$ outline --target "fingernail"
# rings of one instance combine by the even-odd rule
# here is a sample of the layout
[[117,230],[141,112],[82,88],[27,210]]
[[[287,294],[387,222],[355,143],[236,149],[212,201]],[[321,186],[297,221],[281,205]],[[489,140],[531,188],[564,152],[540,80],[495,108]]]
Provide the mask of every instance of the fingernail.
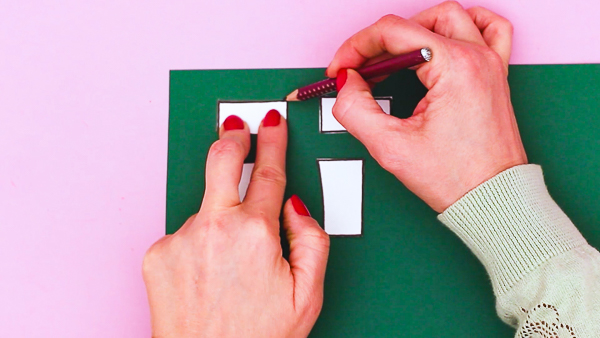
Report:
[[307,208],[300,198],[296,195],[292,195],[291,200],[292,204],[297,214],[304,216],[311,216]]
[[347,69],[343,68],[345,69],[340,69],[337,74],[336,81],[336,88],[338,92],[340,91],[345,84],[347,79]]
[[280,114],[277,110],[273,109],[266,114],[266,115],[263,120],[263,126],[268,127],[274,126],[278,126],[280,122],[281,118]]
[[223,123],[223,126],[225,131],[233,130],[237,130],[244,129],[244,123],[242,119],[237,116],[233,115],[231,115],[227,117]]

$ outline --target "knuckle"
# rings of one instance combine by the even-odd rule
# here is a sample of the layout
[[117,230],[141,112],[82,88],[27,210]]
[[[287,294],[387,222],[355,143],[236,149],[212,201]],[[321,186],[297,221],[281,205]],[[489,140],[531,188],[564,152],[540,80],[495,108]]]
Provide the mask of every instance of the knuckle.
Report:
[[297,243],[302,243],[301,245],[315,252],[321,257],[327,257],[330,247],[330,238],[328,234],[314,221],[313,226],[308,226],[298,233],[292,234],[292,239]]
[[319,226],[315,225],[316,226],[305,229],[303,233],[303,237],[308,238],[314,243],[317,244],[316,246],[327,250],[330,246],[330,239],[328,234]]
[[393,14],[388,14],[383,16],[377,21],[380,23],[384,23],[382,24],[388,23],[392,23],[396,22],[400,19],[402,19],[398,16]]
[[273,238],[273,235],[269,229],[269,220],[265,217],[261,215],[256,215],[249,218],[245,227],[247,232],[246,235],[255,241],[260,242]]
[[391,26],[393,26],[403,20],[402,18],[396,15],[392,14],[387,14],[379,19],[375,24],[376,28],[380,29],[378,30],[380,31],[384,31]]
[[225,138],[227,139],[221,139],[215,142],[210,148],[209,153],[209,157],[214,158],[221,158],[233,156],[243,156],[244,152],[243,146],[237,141],[233,139]]
[[484,53],[486,60],[488,60],[489,67],[492,72],[497,73],[504,74],[506,66],[505,67],[505,62],[502,58],[498,53],[491,49],[487,49]]
[[511,36],[514,31],[514,27],[511,21],[507,19],[502,17],[500,21],[499,22],[503,27],[503,28],[511,34]]
[[350,48],[355,51],[359,50],[359,43],[357,35],[354,35],[350,37],[348,41]]
[[488,31],[494,36],[501,36],[508,35],[512,36],[514,29],[512,23],[506,19],[502,18],[490,23],[490,24],[487,28]]
[[143,259],[142,268],[143,275],[146,276],[152,275],[154,272],[160,270],[163,259],[164,252],[164,245],[162,240],[160,240],[153,244],[146,252]]
[[309,321],[314,321],[319,316],[322,309],[323,303],[323,298],[321,292],[318,292],[317,294],[303,295],[303,297],[298,297],[301,299],[296,299],[300,306],[300,316],[305,319]]
[[283,170],[274,166],[270,165],[261,165],[256,168],[251,179],[260,181],[273,183],[280,186],[286,186],[286,176]]
[[328,251],[330,247],[330,238],[328,234],[323,230],[319,228],[312,236],[313,236],[319,245],[324,251]]
[[489,60],[490,63],[495,66],[498,65],[502,65],[503,61],[499,54],[493,50],[491,49],[487,49],[484,54],[487,60]]
[[266,225],[268,221],[266,217],[261,213],[250,216],[250,217],[247,218],[247,223],[250,229],[251,228],[261,228],[265,225]]
[[321,299],[320,301],[314,301],[310,303],[307,307],[305,311],[305,315],[309,318],[313,319],[318,318],[322,309],[322,307],[323,303]]
[[463,11],[464,9],[462,5],[459,2],[455,1],[446,1],[441,4],[440,5],[440,9],[444,12],[446,13],[451,12]]
[[464,20],[464,15],[468,16],[465,11],[461,6],[454,3],[448,3],[445,7],[440,9],[440,13],[436,20],[434,27],[434,31],[437,33],[450,38],[455,35],[454,30],[460,22]]
[[471,7],[466,11],[477,13],[482,12],[484,10],[482,6],[477,5],[472,7]]

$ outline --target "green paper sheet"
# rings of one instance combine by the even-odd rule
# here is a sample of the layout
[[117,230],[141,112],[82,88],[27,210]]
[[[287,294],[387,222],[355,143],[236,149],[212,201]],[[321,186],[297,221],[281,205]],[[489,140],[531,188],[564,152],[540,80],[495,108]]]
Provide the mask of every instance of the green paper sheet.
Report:
[[[434,212],[373,160],[363,146],[349,134],[319,134],[319,99],[288,104],[289,141],[287,166],[288,182],[286,198],[296,193],[305,201],[314,218],[322,224],[323,216],[322,194],[317,163],[318,158],[360,158],[364,160],[363,233],[361,237],[332,237],[326,280],[324,308],[310,337],[513,337],[514,331],[496,316],[491,285],[483,267],[460,240],[437,220]],[[530,162],[542,165],[550,192],[592,245],[600,246],[600,65],[543,65],[539,66],[511,66],[509,79],[515,111]],[[278,100],[295,88],[322,79],[324,69],[262,69],[258,70],[194,70],[172,71],[170,75],[170,110],[166,233],[173,233],[199,208],[204,192],[204,166],[209,145],[217,139],[217,107],[219,101],[261,101]],[[413,72],[407,70],[395,74],[376,87],[373,95],[392,98],[392,115],[407,118],[426,91]]]

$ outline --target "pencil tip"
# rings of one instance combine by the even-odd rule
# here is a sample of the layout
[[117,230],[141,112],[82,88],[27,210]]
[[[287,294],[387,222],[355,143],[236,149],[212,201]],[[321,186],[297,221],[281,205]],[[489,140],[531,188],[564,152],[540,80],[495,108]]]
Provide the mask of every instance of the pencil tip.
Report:
[[291,93],[286,96],[285,100],[288,101],[298,101],[297,94],[298,94],[298,90],[296,89]]

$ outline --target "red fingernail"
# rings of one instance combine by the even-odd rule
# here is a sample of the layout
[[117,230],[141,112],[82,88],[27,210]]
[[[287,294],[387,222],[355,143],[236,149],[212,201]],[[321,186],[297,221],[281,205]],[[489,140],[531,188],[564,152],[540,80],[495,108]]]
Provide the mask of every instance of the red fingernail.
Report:
[[345,69],[340,69],[337,74],[336,81],[336,88],[338,92],[340,91],[345,84],[347,79],[347,69],[343,68]]
[[237,130],[244,129],[244,123],[242,119],[237,116],[233,115],[231,115],[227,117],[223,123],[223,126],[225,131],[233,130]]
[[278,126],[280,122],[281,118],[280,114],[277,110],[273,109],[266,114],[266,115],[263,120],[263,126],[268,127],[274,126]]
[[311,216],[307,208],[300,198],[296,195],[292,195],[291,200],[292,204],[297,214],[304,216]]

